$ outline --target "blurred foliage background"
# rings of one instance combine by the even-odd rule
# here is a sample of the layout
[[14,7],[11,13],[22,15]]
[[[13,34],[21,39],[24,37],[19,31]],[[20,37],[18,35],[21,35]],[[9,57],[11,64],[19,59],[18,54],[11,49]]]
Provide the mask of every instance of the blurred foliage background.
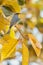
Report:
[[0,65],[43,65],[43,0],[0,0]]

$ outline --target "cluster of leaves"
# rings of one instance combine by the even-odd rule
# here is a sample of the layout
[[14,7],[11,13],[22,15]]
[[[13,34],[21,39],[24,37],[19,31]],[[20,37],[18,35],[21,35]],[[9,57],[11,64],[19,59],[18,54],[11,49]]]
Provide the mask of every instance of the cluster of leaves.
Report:
[[[21,11],[22,8],[22,5],[24,5],[25,1],[24,0],[19,0],[17,1],[17,0],[2,0],[2,1],[0,1],[0,34],[2,34],[0,35],[0,44],[2,44],[2,49],[0,49],[1,52],[0,53],[1,54],[1,61],[10,57],[12,57],[14,52],[15,53],[16,52],[16,46],[17,46],[18,42],[20,40],[20,38],[19,39],[16,39],[15,34],[16,32],[14,28],[16,27],[17,31],[19,31],[20,34],[21,34],[22,37],[21,39],[21,42],[22,42],[22,54],[23,56],[22,57],[23,57],[23,60],[22,60],[22,65],[28,65],[28,62],[29,62],[29,50],[28,51],[27,42],[29,40],[31,41],[32,46],[36,53],[36,55],[39,56],[40,55],[40,52],[42,47],[41,45],[32,34],[29,33],[27,34],[27,32],[26,33],[22,33],[19,26],[19,24],[20,26],[23,26],[24,24],[25,28],[27,28],[27,23],[26,22],[20,22],[18,23],[17,21],[22,19],[22,18],[18,18],[18,15],[21,15],[20,11]],[[14,18],[11,17],[12,18],[10,22],[9,19],[6,18],[14,14]],[[31,28],[31,23],[30,22],[28,22],[29,25],[30,25]],[[28,0],[26,1],[26,4]],[[17,24],[14,23],[17,22]],[[18,2],[19,2],[19,3]],[[35,5],[36,6],[36,5]],[[18,19],[17,19],[18,18]],[[16,19],[16,20],[15,19]],[[26,30],[25,31],[26,31]],[[2,35],[2,36],[1,36]],[[37,54],[38,53],[38,54]]]

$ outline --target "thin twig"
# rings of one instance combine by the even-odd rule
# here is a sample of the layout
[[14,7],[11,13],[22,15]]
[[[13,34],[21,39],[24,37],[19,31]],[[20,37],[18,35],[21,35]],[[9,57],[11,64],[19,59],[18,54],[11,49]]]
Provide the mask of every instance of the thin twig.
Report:
[[28,40],[29,39],[25,36],[23,34],[20,30],[16,24],[15,26],[18,30],[24,39]]

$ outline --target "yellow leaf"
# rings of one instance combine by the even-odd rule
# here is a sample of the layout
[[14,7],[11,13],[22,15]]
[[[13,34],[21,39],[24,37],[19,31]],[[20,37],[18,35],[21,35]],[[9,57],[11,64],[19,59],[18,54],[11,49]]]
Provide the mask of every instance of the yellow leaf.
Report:
[[20,13],[21,9],[20,5],[18,4],[17,0],[12,0],[14,1],[10,0],[5,0],[4,5],[10,7],[13,12]]
[[31,8],[29,7],[34,8],[41,8],[41,4],[39,3],[32,3],[32,1],[30,0],[26,0],[26,4],[27,8]]
[[13,25],[10,31],[10,36],[13,38],[15,38],[15,34],[14,27]]
[[39,20],[40,21],[38,22],[43,24],[43,18],[40,18]]
[[0,33],[2,31],[7,32],[9,28],[10,24],[10,22],[5,18],[1,15],[0,16]]
[[25,20],[26,15],[24,14],[19,14],[18,16],[21,20]]
[[3,12],[1,8],[0,9],[0,14],[4,13]]
[[23,46],[22,49],[22,65],[28,65],[29,61],[29,51],[26,45],[25,44],[24,42],[22,45]]
[[37,56],[39,56],[41,51],[42,46],[41,45],[35,37],[31,34],[29,34],[29,38],[31,42],[32,46],[34,49]]
[[27,21],[28,26],[33,29],[35,26],[35,24],[30,21]]
[[18,42],[18,40],[12,38],[7,34],[8,35],[3,35],[5,36],[1,38],[0,41],[0,42],[3,46],[1,52],[1,60],[3,60],[10,57],[15,51],[16,50],[16,46]]

